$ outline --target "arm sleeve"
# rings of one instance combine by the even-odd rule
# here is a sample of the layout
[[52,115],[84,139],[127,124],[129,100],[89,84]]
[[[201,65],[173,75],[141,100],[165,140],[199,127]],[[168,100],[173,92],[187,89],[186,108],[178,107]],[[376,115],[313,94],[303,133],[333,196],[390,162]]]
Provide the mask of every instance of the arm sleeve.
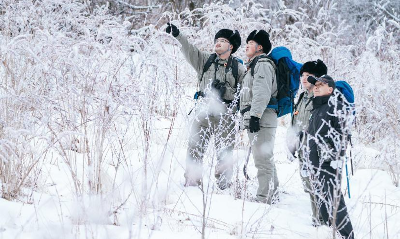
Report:
[[338,113],[335,118],[336,129],[340,136],[341,147],[340,152],[340,156],[344,156],[346,155],[346,151],[345,151],[347,143],[348,143],[348,137],[346,127],[347,127],[346,123],[346,119],[343,117],[346,117],[346,114],[343,113],[344,107],[343,109],[343,105],[339,102],[336,110],[339,111],[336,113]]
[[[343,130],[346,128],[345,121],[343,118],[344,115],[342,114],[343,106],[339,101],[337,105],[333,105],[329,113],[330,114],[332,114],[331,120],[333,128],[334,128],[337,133],[339,138],[336,141],[340,143],[340,144],[338,148],[333,145],[333,148],[335,152],[339,152],[339,156],[345,156],[345,146],[347,143],[348,138],[346,134],[346,130]],[[333,139],[332,144],[334,144],[334,140]]]
[[250,116],[254,116],[260,118],[262,117],[263,113],[267,106],[270,100],[272,93],[273,76],[274,70],[271,64],[267,62],[259,62],[256,66],[254,70],[254,77],[253,84],[252,88],[253,96],[251,104]]
[[194,68],[199,75],[203,70],[204,65],[206,60],[209,58],[210,54],[201,51],[195,46],[189,43],[189,42],[187,38],[184,34],[180,33],[176,38],[181,44],[182,45],[181,50],[185,58]]
[[240,85],[240,89],[244,88],[243,87],[243,81],[246,71],[246,69],[243,64],[239,63],[238,64],[238,84]]

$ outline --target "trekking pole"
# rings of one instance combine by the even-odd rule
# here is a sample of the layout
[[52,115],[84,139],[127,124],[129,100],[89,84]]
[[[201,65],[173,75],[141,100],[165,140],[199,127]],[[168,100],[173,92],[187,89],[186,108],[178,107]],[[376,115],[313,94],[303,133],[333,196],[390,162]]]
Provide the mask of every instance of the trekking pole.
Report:
[[353,159],[352,154],[352,150],[353,146],[351,138],[351,135],[350,137],[350,141],[349,139],[351,147],[350,148],[350,158],[351,166],[352,174],[354,177],[353,164],[352,157]]
[[244,165],[243,170],[244,175],[247,180],[250,180],[250,178],[247,173],[247,167],[249,160],[251,152],[251,147],[250,145],[248,152],[246,160]]
[[190,115],[193,110],[195,107],[194,107],[189,111],[188,115]]
[[351,197],[350,190],[349,177],[348,173],[347,160],[345,165],[346,175],[347,181],[348,195],[350,199]]
[[352,155],[352,150],[350,150],[350,155],[351,169],[352,175],[354,176],[353,166]]

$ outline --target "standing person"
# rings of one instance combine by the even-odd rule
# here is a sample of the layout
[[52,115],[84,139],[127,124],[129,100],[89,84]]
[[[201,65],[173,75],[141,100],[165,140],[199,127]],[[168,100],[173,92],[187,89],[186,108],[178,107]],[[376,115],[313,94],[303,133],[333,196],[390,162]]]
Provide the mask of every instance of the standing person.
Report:
[[[315,61],[311,61],[304,63],[300,70],[300,80],[302,87],[304,91],[299,95],[298,100],[294,107],[294,112],[292,115],[291,126],[291,130],[295,137],[299,137],[302,135],[302,131],[307,129],[309,120],[311,115],[311,111],[313,106],[312,101],[314,95],[313,92],[313,84],[309,83],[307,79],[310,76],[319,77],[323,75],[327,74],[327,68],[323,61],[319,60]],[[316,198],[314,197],[305,165],[306,160],[301,150],[297,150],[299,160],[299,164],[300,176],[304,187],[304,191],[309,194],[311,202],[312,214],[312,222],[313,226],[317,226],[321,224],[323,218],[320,216],[318,207],[316,203]]]
[[238,60],[231,55],[241,46],[241,38],[239,32],[228,29],[222,29],[217,32],[214,38],[214,42],[215,54],[200,51],[197,47],[190,43],[185,35],[181,33],[175,25],[168,23],[166,30],[167,33],[171,33],[180,42],[182,46],[181,50],[187,61],[191,64],[198,74],[198,79],[199,91],[196,93],[203,101],[202,107],[197,107],[196,112],[196,119],[192,127],[190,135],[186,161],[185,178],[185,186],[197,186],[202,184],[202,165],[203,157],[212,136],[214,136],[214,145],[217,149],[217,164],[215,170],[215,176],[217,180],[218,187],[223,190],[230,186],[233,172],[233,164],[232,153],[235,136],[234,123],[233,117],[236,110],[236,106],[238,93],[238,87],[241,85],[245,70],[244,66],[238,62]]
[[258,169],[257,176],[259,184],[256,197],[256,201],[270,204],[275,202],[277,198],[276,192],[279,185],[276,168],[273,158],[273,153],[277,123],[277,114],[275,110],[267,107],[271,98],[277,96],[277,83],[275,71],[276,67],[273,61],[266,57],[271,49],[271,43],[269,39],[269,34],[263,30],[254,30],[249,35],[246,41],[246,55],[248,58],[247,69],[255,69],[252,74],[252,70],[248,70],[243,80],[243,87],[240,94],[240,106],[244,121],[244,125],[247,130],[256,167]]
[[354,235],[353,228],[347,210],[344,198],[341,192],[341,180],[343,161],[348,138],[346,134],[348,131],[346,128],[347,115],[344,111],[342,102],[338,90],[334,95],[335,85],[334,81],[329,75],[324,75],[318,78],[309,75],[308,80],[314,86],[313,91],[314,95],[313,102],[313,109],[306,134],[307,140],[307,149],[310,166],[310,180],[315,189],[313,192],[318,199],[318,204],[321,205],[320,210],[324,223],[336,229],[345,239],[353,239]]

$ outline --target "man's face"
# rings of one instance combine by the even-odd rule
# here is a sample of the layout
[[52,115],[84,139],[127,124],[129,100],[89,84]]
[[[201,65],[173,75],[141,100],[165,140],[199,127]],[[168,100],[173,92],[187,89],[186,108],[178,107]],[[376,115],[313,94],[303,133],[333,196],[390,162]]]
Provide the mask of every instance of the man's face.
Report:
[[315,78],[315,75],[307,72],[303,72],[301,76],[300,75],[300,80],[302,85],[304,89],[309,90],[310,90],[314,87],[313,86],[312,84],[308,82],[307,78],[309,77],[307,76],[314,76]]
[[245,52],[247,57],[249,58],[253,57],[257,50],[261,50],[262,48],[262,46],[261,46],[254,41],[252,40],[248,41],[248,42],[246,46],[246,52]]
[[221,54],[225,52],[229,49],[233,50],[232,49],[233,47],[227,39],[223,38],[219,38],[215,40],[215,51],[217,54]]
[[333,90],[334,89],[327,84],[328,83],[323,83],[319,81],[317,81],[313,89],[314,96],[327,96],[331,94],[332,94]]

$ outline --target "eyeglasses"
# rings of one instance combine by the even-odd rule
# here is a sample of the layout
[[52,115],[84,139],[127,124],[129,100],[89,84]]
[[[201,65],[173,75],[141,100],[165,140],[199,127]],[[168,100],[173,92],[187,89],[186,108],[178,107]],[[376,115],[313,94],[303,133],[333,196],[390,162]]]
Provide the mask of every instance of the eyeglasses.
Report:
[[229,41],[223,38],[217,38],[219,39],[215,39],[214,43],[215,41],[215,45],[217,43],[231,43]]

